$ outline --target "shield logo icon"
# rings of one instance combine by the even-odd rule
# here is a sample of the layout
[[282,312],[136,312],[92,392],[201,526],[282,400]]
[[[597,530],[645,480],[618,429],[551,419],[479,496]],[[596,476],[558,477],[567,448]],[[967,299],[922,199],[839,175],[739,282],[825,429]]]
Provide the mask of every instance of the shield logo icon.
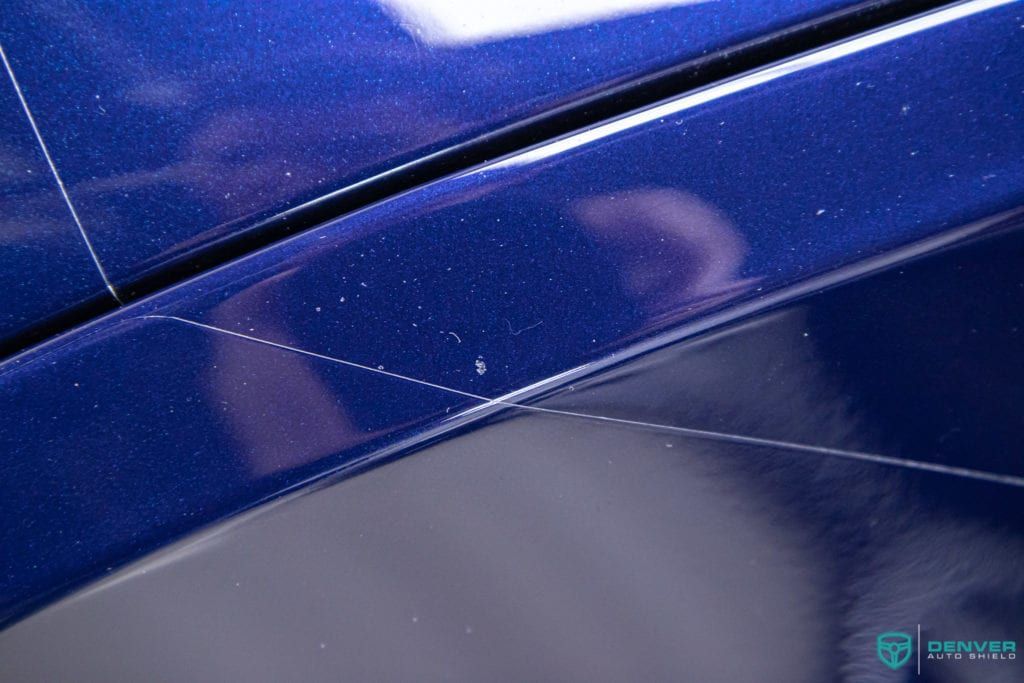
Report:
[[892,631],[879,634],[877,638],[877,654],[881,662],[890,668],[895,670],[906,664],[910,658],[912,650],[912,637],[905,633]]

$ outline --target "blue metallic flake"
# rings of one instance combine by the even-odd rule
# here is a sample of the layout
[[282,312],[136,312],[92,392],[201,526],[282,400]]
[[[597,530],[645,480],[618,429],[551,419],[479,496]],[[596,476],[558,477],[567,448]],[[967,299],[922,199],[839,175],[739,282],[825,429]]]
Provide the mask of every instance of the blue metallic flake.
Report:
[[1024,48],[1017,7],[976,1],[826,49],[672,102],[607,124],[399,196],[254,255],[151,304],[159,311],[493,398],[614,353],[621,348],[856,261],[964,229],[1024,204],[1024,73],[1018,67]]
[[[557,384],[559,375],[588,362],[601,364],[730,312],[817,285],[860,264],[948,247],[1013,226],[1024,188],[1024,147],[1019,122],[1024,76],[1017,67],[1024,39],[1016,6],[969,13],[988,4],[972,3],[897,28],[899,40],[859,39],[843,58],[795,60],[801,68],[658,120],[643,121],[570,149],[517,164],[514,158],[421,188],[258,253],[106,317],[0,365],[0,447],[6,476],[0,479],[0,517],[16,522],[0,528],[0,598],[6,619],[24,613],[87,580],[195,530],[322,477],[444,437],[454,427],[503,407],[488,400],[536,383]],[[931,451],[893,438],[893,457],[924,460]],[[890,409],[867,382],[860,395],[869,412]],[[1012,352],[1007,329],[983,332]],[[1006,475],[1006,459],[977,461]]]
[[0,297],[0,340],[21,334],[30,328],[70,308],[105,296],[104,283],[74,222],[21,106],[14,86],[0,65],[0,181]]
[[[856,3],[849,0],[772,0],[767,2],[657,3],[634,11],[623,5],[623,16],[593,17],[588,3],[580,3],[581,20],[566,15],[553,24],[503,36],[432,37],[437,21],[401,12],[403,2],[218,3],[201,8],[172,3],[11,2],[0,17],[0,35],[100,259],[118,286],[153,272],[173,258],[199,252],[219,239],[297,205],[420,157],[608,88]],[[503,11],[504,3],[475,10],[482,15]],[[448,5],[438,2],[424,7],[443,11]]]

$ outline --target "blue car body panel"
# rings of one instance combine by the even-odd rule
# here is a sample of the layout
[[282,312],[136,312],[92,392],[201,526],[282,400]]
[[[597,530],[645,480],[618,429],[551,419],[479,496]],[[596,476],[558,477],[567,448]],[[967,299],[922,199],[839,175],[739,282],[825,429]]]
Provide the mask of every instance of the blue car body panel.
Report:
[[418,189],[253,255],[154,302],[150,309],[493,398],[516,390],[731,307],[842,266],[957,230],[980,230],[978,223],[1024,204],[1024,77],[1014,56],[1024,52],[1017,7],[1009,6],[954,21],[961,8],[871,34],[681,98]]
[[[776,0],[754,4],[741,2],[621,4],[617,11],[595,12],[582,6],[537,24],[530,15],[545,16],[543,2],[528,13],[512,14],[482,33],[467,32],[462,14],[444,3],[386,2],[221,3],[187,11],[178,3],[127,3],[16,2],[0,15],[0,40],[98,258],[114,287],[131,290],[133,283],[288,210],[414,160],[637,79],[856,3],[845,0]],[[52,303],[40,301],[39,316],[48,316],[71,306],[79,294],[51,289]],[[13,260],[2,267],[24,283],[39,278],[39,271]],[[500,4],[478,10],[483,17],[504,12]],[[95,284],[90,294],[105,295],[103,284]],[[77,279],[97,279],[84,271]]]
[[110,295],[90,255],[89,248],[75,224],[20,104],[14,87],[5,74],[0,74],[0,183],[0,298],[0,340],[13,338],[69,308],[86,305],[97,299],[109,299]]
[[[846,320],[850,335],[920,327],[949,337],[928,347],[942,366],[963,351],[1019,345],[1018,208],[1022,203],[1024,145],[1019,119],[1024,81],[1018,67],[1024,41],[1019,6],[973,1],[823,49],[437,182],[318,228],[113,314],[13,359],[0,368],[5,475],[0,484],[0,515],[17,522],[2,529],[1,613],[8,620],[211,522],[224,520],[325,475],[354,471],[444,436],[515,404],[639,423],[740,447],[799,453],[801,458],[860,460],[919,471],[928,491],[986,497],[1011,509],[1023,469],[1004,449],[1019,438],[1020,421],[990,435],[993,452],[980,456],[963,444],[984,434],[979,416],[1019,399],[1011,387],[978,393],[945,416],[959,432],[935,437],[925,422],[901,421],[878,390],[916,348],[893,333],[894,353],[869,354],[804,319]],[[668,343],[685,357],[702,353],[696,333],[755,314],[754,341],[724,355],[741,372],[747,346],[787,349],[791,385],[813,392],[789,402],[765,395],[771,409],[749,425],[728,418],[758,402],[760,378],[731,377],[724,396],[690,397],[705,406],[668,414],[679,394],[655,391],[647,414],[630,397],[669,373],[643,371],[661,357],[645,355],[621,375],[597,375],[580,400],[573,396],[588,375]],[[952,248],[986,264],[973,281],[941,286],[963,269],[955,263],[917,270],[903,291],[924,318],[882,306],[902,267],[916,257]],[[967,311],[929,319],[945,292],[976,288],[993,325],[976,324]],[[817,400],[828,410],[797,430],[779,414],[799,414]],[[859,367],[850,390],[817,380],[845,367]],[[851,280],[849,302],[834,290],[791,308],[778,307]],[[957,378],[999,377],[993,366],[964,365]],[[1019,386],[1020,361],[1001,364],[1006,387]],[[970,251],[981,237],[1003,240],[995,250]],[[779,496],[807,482],[798,476],[779,482]],[[604,386],[621,386],[621,393],[607,399]],[[748,327],[726,333],[742,341]]]

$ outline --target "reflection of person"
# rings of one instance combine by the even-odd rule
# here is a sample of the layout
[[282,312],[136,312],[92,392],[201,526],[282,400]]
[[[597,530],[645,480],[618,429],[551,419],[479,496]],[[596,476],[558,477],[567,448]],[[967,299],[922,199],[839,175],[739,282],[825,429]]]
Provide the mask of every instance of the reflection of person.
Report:
[[696,196],[671,188],[648,188],[578,200],[576,212],[583,227],[608,257],[614,260],[625,291],[649,317],[675,316],[714,304],[748,284],[738,278],[748,249],[745,239],[722,213]]

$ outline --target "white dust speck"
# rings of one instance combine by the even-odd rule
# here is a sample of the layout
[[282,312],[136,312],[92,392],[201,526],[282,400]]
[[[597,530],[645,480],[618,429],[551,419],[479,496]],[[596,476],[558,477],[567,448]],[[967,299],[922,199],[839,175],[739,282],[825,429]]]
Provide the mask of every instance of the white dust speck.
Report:
[[820,216],[824,214],[827,211],[824,209],[818,209],[815,214],[816,216]]
[[478,375],[484,375],[487,370],[486,364],[482,358],[475,359],[475,365],[476,371]]

